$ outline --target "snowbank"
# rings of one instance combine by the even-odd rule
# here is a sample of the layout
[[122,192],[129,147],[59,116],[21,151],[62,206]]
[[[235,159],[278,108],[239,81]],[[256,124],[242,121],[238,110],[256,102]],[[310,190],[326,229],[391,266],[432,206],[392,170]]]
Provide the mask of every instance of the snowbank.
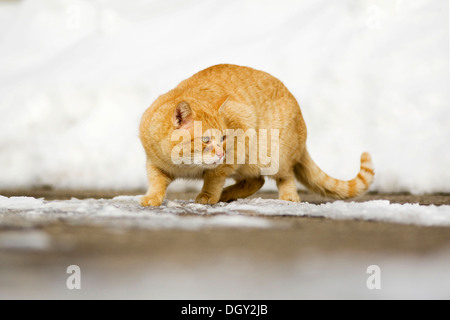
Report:
[[416,204],[391,204],[387,201],[379,200],[359,203],[339,201],[318,205],[257,198],[253,199],[243,199],[230,203],[221,203],[211,206],[203,205],[181,200],[174,201],[166,200],[161,207],[149,207],[145,208],[138,205],[138,197],[130,196],[122,196],[109,200],[102,199],[98,200],[92,199],[84,200],[48,201],[27,197],[13,197],[9,198],[0,196],[0,217],[4,218],[4,223],[9,223],[7,218],[16,215],[25,216],[32,222],[34,218],[41,223],[61,219],[77,224],[96,224],[121,227],[135,227],[156,229],[167,228],[196,229],[206,227],[249,227],[264,228],[271,227],[274,222],[263,218],[266,216],[301,216],[322,217],[334,219],[354,219],[379,221],[430,226],[450,226],[450,206],[446,205],[438,206],[431,205],[427,206]]
[[[450,136],[448,37],[448,1],[347,1],[334,2],[322,0],[296,1],[151,1],[134,5],[121,1],[43,0],[0,3],[0,188],[9,188],[48,185],[66,188],[102,188],[117,189],[146,187],[144,154],[137,135],[140,116],[155,98],[199,70],[217,63],[232,63],[250,66],[267,71],[281,79],[299,100],[309,130],[308,147],[315,161],[328,173],[338,178],[347,179],[356,175],[360,152],[371,151],[376,169],[376,177],[372,191],[450,192],[450,149],[448,143]],[[181,181],[171,188],[185,189],[189,185]]]

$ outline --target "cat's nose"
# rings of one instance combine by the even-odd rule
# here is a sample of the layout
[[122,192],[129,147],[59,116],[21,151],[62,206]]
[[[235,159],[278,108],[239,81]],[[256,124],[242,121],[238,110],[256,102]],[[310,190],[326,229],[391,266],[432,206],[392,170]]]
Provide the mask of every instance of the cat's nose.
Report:
[[216,154],[219,158],[219,159],[223,157],[224,156],[224,152],[220,151],[218,152],[216,152]]

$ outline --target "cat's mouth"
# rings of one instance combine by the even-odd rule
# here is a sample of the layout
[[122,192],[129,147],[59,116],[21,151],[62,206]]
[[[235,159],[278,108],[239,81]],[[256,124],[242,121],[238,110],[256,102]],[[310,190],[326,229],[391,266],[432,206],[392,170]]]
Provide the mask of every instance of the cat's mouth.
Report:
[[219,159],[215,161],[216,164],[220,164],[224,163],[225,157],[226,156],[222,156],[217,158]]
[[213,156],[215,157],[204,159],[203,158],[203,163],[206,165],[212,165],[217,166],[223,163],[225,158],[224,156],[219,157],[217,156]]
[[[195,160],[194,163],[196,163],[202,167],[210,169],[216,168],[218,166],[224,163],[225,157],[224,155],[219,156],[217,155],[213,156],[204,156],[201,158],[201,161],[196,162]],[[199,160],[200,160],[200,159],[196,158]]]

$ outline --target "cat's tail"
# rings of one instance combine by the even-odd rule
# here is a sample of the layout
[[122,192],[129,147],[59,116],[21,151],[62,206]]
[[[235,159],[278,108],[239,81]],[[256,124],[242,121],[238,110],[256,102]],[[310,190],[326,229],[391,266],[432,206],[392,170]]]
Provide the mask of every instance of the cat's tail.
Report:
[[306,187],[312,191],[327,197],[338,199],[344,199],[354,197],[362,194],[367,191],[374,178],[374,170],[370,154],[365,152],[361,156],[361,160],[360,171],[354,179],[346,181],[336,179],[329,176],[318,167],[312,159],[306,149],[300,162],[293,168],[297,179]]

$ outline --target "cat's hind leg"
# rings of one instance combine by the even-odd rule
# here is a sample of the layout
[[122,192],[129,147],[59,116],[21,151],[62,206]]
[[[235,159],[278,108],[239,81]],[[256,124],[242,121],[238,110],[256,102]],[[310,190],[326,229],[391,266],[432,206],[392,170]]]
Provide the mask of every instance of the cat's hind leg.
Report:
[[227,202],[235,200],[239,198],[245,198],[255,193],[263,186],[265,181],[264,177],[261,176],[256,178],[248,178],[239,180],[233,185],[226,187],[222,192],[220,199],[221,202]]
[[297,192],[297,188],[295,184],[295,177],[293,171],[292,174],[283,176],[281,177],[277,177],[275,178],[277,187],[279,192],[279,199],[282,200],[290,201],[295,202],[300,202],[300,199]]

